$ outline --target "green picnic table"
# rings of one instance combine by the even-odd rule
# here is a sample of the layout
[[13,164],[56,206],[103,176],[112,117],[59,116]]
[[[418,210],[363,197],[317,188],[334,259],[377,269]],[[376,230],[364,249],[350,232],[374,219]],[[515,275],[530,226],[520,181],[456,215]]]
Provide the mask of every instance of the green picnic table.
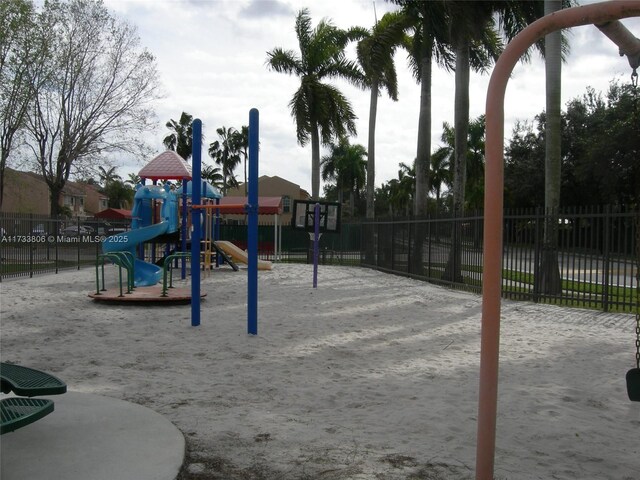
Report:
[[67,391],[67,386],[62,380],[50,374],[34,369],[18,365],[0,362],[0,391],[5,394],[13,392],[17,397],[4,398],[0,400],[0,415],[1,419],[0,430],[0,435],[19,429],[36,421],[53,412],[55,404],[50,400],[30,397],[62,394]]

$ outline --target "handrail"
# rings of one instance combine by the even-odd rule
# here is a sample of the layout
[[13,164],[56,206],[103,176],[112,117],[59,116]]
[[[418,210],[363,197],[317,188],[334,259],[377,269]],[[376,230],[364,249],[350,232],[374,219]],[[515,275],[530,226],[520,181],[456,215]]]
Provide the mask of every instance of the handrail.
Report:
[[[168,288],[173,288],[172,281],[172,273],[173,269],[171,265],[171,261],[178,258],[187,258],[191,256],[191,252],[176,252],[165,257],[163,264],[163,285],[161,297],[166,297]],[[167,287],[167,274],[169,271],[169,287]]]
[[[119,266],[119,285],[120,293],[119,297],[123,297],[122,278],[122,267],[124,266],[127,272],[127,293],[131,294],[134,287],[134,257],[131,252],[123,251],[118,252],[112,252],[100,254],[96,256],[96,295],[101,295],[100,291],[106,291],[104,269],[105,260],[112,259]],[[102,289],[100,289],[100,277],[98,269],[100,265],[100,260],[102,260],[101,266],[102,278]]]

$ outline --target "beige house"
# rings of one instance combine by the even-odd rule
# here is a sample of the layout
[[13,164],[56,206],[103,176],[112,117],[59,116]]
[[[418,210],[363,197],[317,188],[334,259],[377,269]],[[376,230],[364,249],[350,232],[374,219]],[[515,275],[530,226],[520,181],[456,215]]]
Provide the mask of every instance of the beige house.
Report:
[[[296,184],[278,176],[270,176],[264,175],[259,177],[258,182],[258,193],[260,197],[282,197],[282,214],[277,222],[281,225],[287,225],[291,224],[293,200],[308,200],[310,197],[309,193]],[[242,182],[237,188],[231,188],[226,192],[226,196],[245,196],[245,187]],[[227,215],[230,220],[244,221],[244,215]],[[266,216],[260,219],[260,224],[273,224],[273,220]]]
[[[4,192],[2,205],[0,211],[12,213],[50,215],[50,199],[48,187],[40,175],[33,172],[25,172],[6,168],[4,174]],[[67,181],[60,197],[60,205],[67,207],[71,211],[73,216],[82,218],[91,217],[96,213],[107,208],[108,197],[100,193],[95,185],[79,182]]]
[[40,176],[32,172],[25,172],[14,170],[10,168],[5,168],[4,175],[4,191],[2,204],[0,211],[5,212],[28,214],[50,215],[50,208],[49,191],[47,186]]

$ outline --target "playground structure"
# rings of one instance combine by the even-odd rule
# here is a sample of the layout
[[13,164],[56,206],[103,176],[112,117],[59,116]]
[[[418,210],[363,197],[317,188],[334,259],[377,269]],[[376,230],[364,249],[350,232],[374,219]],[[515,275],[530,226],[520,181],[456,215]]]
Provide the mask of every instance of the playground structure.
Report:
[[[247,205],[219,205],[221,196],[216,189],[201,179],[202,122],[197,118],[192,124],[193,134],[193,169],[173,151],[163,152],[138,173],[143,180],[137,187],[134,201],[132,230],[107,237],[103,242],[103,254],[96,256],[96,292],[88,295],[95,300],[135,302],[154,302],[191,301],[191,326],[200,325],[200,300],[203,295],[200,288],[201,265],[206,270],[212,266],[212,257],[216,255],[216,263],[221,256],[236,270],[235,261],[248,264],[248,334],[257,335],[257,269],[271,269],[271,262],[257,261],[258,240],[258,111],[253,108],[250,112],[249,151],[249,195]],[[219,222],[219,212],[226,210],[236,210],[241,207],[248,215],[248,252],[244,252],[228,242],[217,245],[216,226],[211,212],[216,211],[215,221]],[[191,289],[174,289],[170,292],[172,277],[171,267],[174,261],[182,260],[182,279],[186,278],[186,258],[191,260]],[[104,264],[108,260],[119,267],[119,289],[109,291],[105,288]],[[183,188],[177,189],[168,184],[160,186],[155,184],[159,180],[181,180]],[[152,262],[144,261],[145,244],[151,243]],[[156,244],[165,244],[164,255],[156,261]],[[171,244],[177,243],[179,233],[181,248],[171,249]],[[192,229],[189,253],[188,244],[189,224]],[[153,180],[155,185],[144,185],[145,179]],[[123,268],[126,272],[126,294],[124,289]],[[156,286],[162,278],[162,288]]]
[[[490,480],[494,478],[494,471],[498,390],[498,380],[502,267],[503,194],[504,188],[503,158],[504,140],[504,98],[508,81],[515,65],[530,46],[548,34],[565,28],[594,24],[619,47],[620,55],[626,55],[633,70],[632,78],[637,84],[637,69],[640,65],[640,41],[617,21],[622,18],[640,16],[640,1],[611,1],[557,11],[538,20],[519,33],[508,45],[496,63],[488,88],[486,106],[486,144],[484,245],[482,323],[476,463],[476,480]],[[638,374],[632,375],[636,382],[640,382],[640,319],[639,321],[636,357]]]
[[[174,152],[165,152],[153,160],[140,171],[141,182],[136,188],[132,218],[131,230],[108,237],[102,243],[102,254],[98,256],[96,268],[96,293],[90,295],[96,300],[133,302],[142,301],[182,302],[191,298],[189,292],[184,289],[173,289],[173,265],[182,262],[182,279],[186,279],[186,261],[192,258],[190,251],[191,242],[201,244],[200,260],[191,264],[198,265],[207,273],[214,265],[219,267],[223,259],[235,270],[239,270],[235,262],[248,264],[248,254],[226,241],[222,248],[216,245],[218,236],[221,211],[244,209],[245,205],[218,205],[222,196],[216,188],[206,182],[202,182],[200,191],[201,205],[192,205],[193,182],[191,168]],[[107,260],[119,266],[119,288],[114,291],[105,290],[104,264]],[[194,223],[194,217],[197,222],[203,222],[200,235],[189,238],[189,232]],[[168,183],[161,185],[155,184],[159,180],[173,180],[181,178],[183,184],[178,189]],[[271,269],[271,262],[259,261],[259,269]],[[150,178],[154,181],[153,185],[145,185],[145,178]],[[152,288],[162,280],[162,289]],[[151,255],[151,261],[145,261],[145,244],[147,256]],[[200,217],[202,209],[207,213]],[[158,251],[158,247],[164,247],[164,251]],[[146,287],[142,290],[134,290],[139,287]],[[102,275],[98,272],[102,266]],[[123,279],[123,268],[126,274]]]
[[[248,254],[232,243],[227,241],[218,240],[213,242],[214,247],[223,253],[234,262],[242,263],[248,265],[249,261]],[[272,263],[268,261],[258,260],[258,270],[272,270]]]

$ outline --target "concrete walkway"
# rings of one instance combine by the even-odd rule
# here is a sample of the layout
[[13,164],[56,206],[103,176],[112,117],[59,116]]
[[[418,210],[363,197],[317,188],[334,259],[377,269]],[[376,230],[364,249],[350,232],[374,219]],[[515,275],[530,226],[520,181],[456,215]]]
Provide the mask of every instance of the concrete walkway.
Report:
[[64,395],[47,397],[55,402],[55,411],[39,421],[1,437],[0,477],[4,480],[152,480],[174,480],[183,464],[185,444],[183,435],[171,422],[161,415],[145,407],[113,398],[78,392],[68,392]]

